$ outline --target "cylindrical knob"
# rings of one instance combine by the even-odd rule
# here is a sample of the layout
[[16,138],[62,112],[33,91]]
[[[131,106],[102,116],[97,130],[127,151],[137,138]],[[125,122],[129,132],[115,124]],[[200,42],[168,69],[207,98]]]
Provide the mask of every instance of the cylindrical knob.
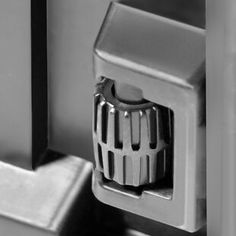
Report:
[[104,173],[105,178],[115,181],[122,185],[140,186],[141,185],[154,183],[159,179],[164,177],[166,172],[166,149],[167,145],[164,139],[161,111],[157,105],[151,102],[145,101],[139,104],[129,104],[122,102],[115,97],[114,88],[114,81],[105,79],[100,83],[97,86],[94,98],[94,128],[93,133],[95,157],[96,157],[96,168],[100,171]]

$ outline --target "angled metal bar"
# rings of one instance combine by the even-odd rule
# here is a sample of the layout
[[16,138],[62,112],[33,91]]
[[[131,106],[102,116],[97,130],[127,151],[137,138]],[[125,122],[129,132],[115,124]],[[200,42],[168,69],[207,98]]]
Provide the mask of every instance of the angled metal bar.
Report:
[[236,19],[236,2],[233,0],[207,0],[207,40],[206,45],[207,55],[206,72],[207,70],[206,83],[207,109],[207,180],[208,236],[234,236],[236,233],[236,206],[235,202],[236,196],[236,108],[236,29],[235,25]]

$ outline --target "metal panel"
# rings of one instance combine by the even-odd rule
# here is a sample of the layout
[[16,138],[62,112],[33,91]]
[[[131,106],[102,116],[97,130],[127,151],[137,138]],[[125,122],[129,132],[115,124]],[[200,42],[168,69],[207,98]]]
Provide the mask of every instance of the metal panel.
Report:
[[[19,166],[30,169],[36,166],[39,156],[44,152],[47,145],[47,106],[46,75],[45,71],[46,63],[45,51],[46,47],[44,38],[46,24],[44,14],[45,1],[25,0],[21,1],[15,0],[3,0],[0,4],[0,28],[1,32],[0,39],[0,108],[0,159]],[[33,50],[30,49],[33,44]]]
[[80,156],[93,161],[92,129],[91,131],[92,117],[92,97],[94,89],[94,85],[92,63],[92,50],[94,42],[98,33],[110,1],[108,0],[66,0],[50,0],[48,3],[48,46],[49,90],[50,129],[49,134],[49,145],[54,149]]
[[236,29],[235,25],[236,19],[236,2],[233,0],[207,0],[207,62],[206,67],[207,75],[206,79],[207,95],[207,181],[208,232],[208,236],[234,236],[236,233],[236,206],[235,202],[236,196],[236,121]]
[[31,108],[31,30],[31,15],[30,0],[25,0],[21,1],[15,0],[4,0],[0,2],[0,29],[1,31],[0,40],[0,105],[1,109],[0,114],[0,159],[10,162],[29,167],[31,160],[32,119]]

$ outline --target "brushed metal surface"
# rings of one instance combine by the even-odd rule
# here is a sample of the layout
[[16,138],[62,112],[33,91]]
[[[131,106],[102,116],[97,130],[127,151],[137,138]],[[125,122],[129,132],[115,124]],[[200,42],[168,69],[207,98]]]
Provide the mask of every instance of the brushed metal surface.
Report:
[[0,11],[1,19],[0,28],[1,32],[0,39],[0,125],[0,160],[29,169],[35,168],[47,146],[47,90],[46,85],[47,81],[46,74],[46,8],[46,1],[26,0],[20,1],[11,0],[7,1],[3,0],[0,4]]
[[[48,3],[48,55],[49,93],[50,121],[51,125],[50,132],[50,147],[57,150],[86,158],[92,162],[93,151],[91,130],[92,110],[92,97],[94,89],[93,71],[92,64],[92,51],[93,45],[106,13],[110,0],[50,0]],[[191,1],[187,0],[150,0],[146,1],[140,0],[121,0],[122,4],[132,6],[150,12],[175,19],[182,22],[205,28],[205,11],[204,0],[195,0]]]
[[93,162],[92,127],[91,129],[92,119],[92,107],[94,86],[92,62],[92,53],[93,45],[100,28],[110,2],[109,0],[50,0],[48,3],[48,70],[49,92],[49,123],[50,127],[49,134],[49,146],[53,149],[79,156],[80,156]]
[[208,236],[234,236],[236,233],[236,206],[235,202],[236,196],[236,131],[236,40],[236,29],[235,25],[236,17],[236,2],[233,0],[227,0],[223,1],[217,0],[207,0],[207,28],[206,47],[207,51],[206,70],[207,74],[206,79],[207,113],[207,198]]
[[145,190],[138,196],[125,190],[118,190],[115,186],[107,185],[97,172],[94,173],[93,190],[98,199],[106,203],[141,215],[159,221],[190,231],[197,231],[205,222],[205,114],[204,95],[205,61],[205,30],[162,17],[116,3],[112,3],[95,45],[94,52],[94,58],[95,78],[99,80],[102,76],[120,82],[127,83],[142,89],[144,98],[148,100],[171,109],[174,114],[174,150],[173,154],[174,162],[173,174],[174,184],[172,201],[161,196],[160,189],[150,190]]
[[0,114],[0,159],[9,162],[29,168],[31,167],[32,141],[32,125],[31,102],[31,30],[31,15],[30,0],[25,0],[21,1],[15,0],[4,0],[0,2],[0,28],[1,32],[0,37],[0,105],[1,109]]
[[154,14],[163,16],[172,19],[185,23],[202,28],[205,28],[205,0],[190,0],[192,1],[186,0],[146,0],[121,0],[120,2],[123,4],[149,12]]
[[[69,219],[74,209],[79,209],[79,218],[77,212],[77,224],[81,223],[84,216],[89,212],[90,198],[89,194],[92,164],[77,157],[69,156],[62,156],[56,161],[42,166],[34,172],[25,170],[0,162],[0,215],[0,235],[8,236],[17,235],[50,235],[65,235],[64,231],[67,226]],[[75,219],[70,219],[70,221],[75,222]]]
[[124,216],[124,220],[126,223],[132,229],[136,230],[136,231],[145,233],[146,235],[155,236],[202,236],[206,236],[206,227],[204,227],[200,230],[194,233],[190,233],[180,229],[173,227],[169,225],[163,224],[159,222],[154,221],[147,218],[141,217],[137,215],[135,215],[131,213],[125,212]]
[[[49,72],[56,89],[51,98],[60,100],[55,106],[51,103],[53,115],[51,121],[53,127],[50,134],[52,138],[50,145],[58,149],[70,152],[84,157],[93,160],[91,145],[90,130],[91,124],[88,118],[91,114],[92,98],[85,107],[83,98],[88,97],[92,94],[93,87],[90,57],[93,43],[106,11],[109,1],[105,0],[93,1],[89,0],[69,1],[49,0],[49,57],[52,68]],[[78,193],[86,191],[90,188],[86,175],[80,168],[82,161],[74,157],[67,157],[53,163],[41,167],[35,173],[22,170],[4,163],[0,163],[2,185],[0,182],[0,206],[0,234],[5,236],[22,235],[68,235],[66,232],[68,224],[63,221],[69,219],[68,215],[75,199],[74,189]],[[32,167],[32,128],[28,126],[32,125],[31,103],[31,87],[32,77],[30,71],[30,41],[29,1],[21,1],[5,0],[0,3],[1,21],[0,26],[4,33],[0,37],[1,67],[1,81],[7,81],[0,88],[1,118],[3,122],[0,127],[2,139],[10,138],[16,150],[7,142],[1,142],[1,150],[9,149],[15,153],[6,156],[6,161],[12,158],[11,162],[28,168]],[[86,214],[87,208],[91,207],[92,202],[86,202],[92,196],[87,192],[85,202],[77,195],[79,211]],[[186,233],[160,227],[156,227],[152,235],[168,233],[172,235],[188,235]],[[121,226],[114,215],[105,213],[106,217],[113,220],[116,229]],[[109,232],[104,226],[102,235],[121,235],[121,233]],[[127,230],[127,235],[141,235],[138,231]],[[71,218],[71,222],[79,224],[80,218]],[[6,102],[10,95],[15,104]],[[100,234],[94,224],[94,235]],[[90,163],[85,164],[89,175]],[[56,84],[60,81],[64,82],[61,87]],[[80,75],[78,79],[74,79],[74,75]],[[71,124],[68,130],[66,125]],[[111,208],[112,213],[116,211]],[[83,177],[85,182],[83,187]],[[100,220],[105,219],[100,216]],[[137,225],[136,221],[133,225]]]

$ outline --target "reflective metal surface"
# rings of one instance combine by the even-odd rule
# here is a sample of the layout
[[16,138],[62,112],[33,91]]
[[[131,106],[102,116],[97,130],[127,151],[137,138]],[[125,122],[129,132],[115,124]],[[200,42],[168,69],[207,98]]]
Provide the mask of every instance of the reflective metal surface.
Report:
[[[91,191],[91,163],[83,161],[77,157],[64,155],[51,151],[45,153],[49,140],[49,147],[79,156],[88,160],[93,160],[91,125],[92,115],[92,96],[94,88],[92,61],[92,54],[93,44],[98,33],[109,4],[110,0],[47,0],[48,26],[48,57],[46,57],[46,9],[44,0],[23,0],[19,1],[11,0],[0,2],[1,29],[0,44],[0,68],[1,74],[0,85],[0,160],[29,169],[41,165],[35,172],[24,170],[8,164],[0,162],[0,235],[34,236],[56,235],[65,236],[86,235],[119,236],[138,235],[183,236],[192,235],[183,231],[134,214],[105,205],[95,199]],[[189,24],[204,28],[204,0],[193,1],[185,0],[121,0],[122,4],[131,6],[153,14],[157,14]],[[156,99],[156,93],[166,94],[170,91],[161,86],[160,91],[156,91],[154,79],[149,80],[152,87],[150,91],[144,86],[145,93],[139,87],[143,85],[137,80],[126,81],[129,76],[122,80],[116,80],[116,94],[119,99],[141,101],[144,96],[150,99]],[[96,189],[103,194],[107,191],[107,199],[110,195],[111,205],[118,204],[121,198],[116,196],[124,195],[130,199],[135,199],[128,207],[137,209],[141,204],[136,201],[141,196],[139,191],[126,191],[121,187],[106,180],[99,173],[95,173],[98,181],[94,183],[100,186]],[[170,202],[176,189],[169,188],[163,189],[144,189],[145,194],[161,198]],[[127,96],[123,82],[131,82],[134,93]],[[147,46],[153,43],[154,33],[151,37],[145,36]],[[193,235],[200,236],[207,234],[204,228]],[[189,97],[188,89],[182,88],[184,96]],[[154,71],[156,65],[150,60],[145,66],[153,65]],[[192,209],[186,207],[184,212],[192,214]],[[184,183],[186,187],[192,184],[191,177],[189,183]],[[179,166],[184,172],[186,166]],[[48,79],[46,65],[48,59]],[[202,120],[194,116],[193,119]],[[172,71],[177,72],[173,66]],[[154,102],[159,104],[159,99]],[[153,204],[149,209],[153,210]],[[193,168],[190,163],[188,167]],[[126,26],[125,31],[130,27]]]
[[29,169],[35,168],[40,160],[41,155],[46,151],[47,145],[47,88],[46,55],[46,1],[24,0],[20,2],[15,0],[5,1],[0,1],[0,11],[1,19],[0,28],[1,32],[0,39],[0,70],[1,74],[0,81],[0,160]]
[[[48,71],[50,112],[49,116],[51,125],[50,130],[50,147],[54,149],[80,156],[93,161],[91,126],[92,118],[92,107],[94,86],[92,62],[92,51],[93,45],[100,28],[110,2],[109,0],[48,0]],[[146,0],[121,0],[122,4],[128,5],[183,22],[204,28],[205,26],[205,6],[204,0]]]
[[[91,198],[90,189],[91,174],[92,164],[76,157],[59,155],[59,160],[52,163],[42,166],[35,172],[28,171],[6,164],[0,162],[0,194],[1,198],[0,205],[0,235],[8,236],[19,235],[71,235],[68,225],[72,227],[71,222],[74,222],[73,217],[77,217],[77,222],[82,224],[84,218],[89,212],[89,207]],[[58,155],[55,153],[50,153],[50,155]],[[75,208],[77,212],[73,214]]]
[[32,166],[31,156],[32,152],[32,128],[31,99],[31,33],[30,29],[31,25],[31,21],[30,0],[24,0],[20,3],[16,0],[3,0],[0,4],[0,17],[1,15],[0,26],[1,31],[0,40],[0,109],[0,160],[2,160],[29,168]]
[[94,97],[94,126],[93,131],[94,149],[96,164],[96,169],[102,172],[107,179],[113,180],[122,185],[138,186],[155,183],[166,176],[169,162],[167,153],[170,143],[170,137],[165,137],[164,132],[165,128],[169,131],[172,127],[167,127],[162,119],[172,118],[162,116],[162,108],[151,102],[135,103],[129,104],[119,101],[112,92],[115,84],[112,80],[105,79],[96,85],[96,91]]
[[49,144],[50,148],[82,157],[93,162],[92,126],[92,107],[94,86],[92,62],[92,53],[93,45],[100,28],[110,2],[109,0],[50,0],[48,3],[48,72],[49,89],[49,121],[50,125],[49,136]]
[[127,83],[142,89],[144,98],[155,103],[171,109],[174,114],[173,186],[164,187],[158,186],[138,192],[119,187],[112,182],[107,183],[97,171],[94,172],[93,185],[93,191],[97,198],[106,203],[134,213],[190,231],[197,231],[205,222],[205,122],[204,91],[205,65],[205,31],[199,28],[188,25],[116,3],[112,3],[95,45],[94,54],[95,77],[99,80],[102,76],[116,81]]
[[207,0],[207,36],[206,40],[207,50],[207,60],[206,67],[207,75],[206,80],[207,112],[207,176],[208,232],[208,236],[225,236],[223,235],[234,236],[236,233],[236,206],[235,202],[236,196],[236,142],[236,60],[236,29],[235,25],[236,15],[236,2],[233,0],[227,0],[223,1],[217,0]]

